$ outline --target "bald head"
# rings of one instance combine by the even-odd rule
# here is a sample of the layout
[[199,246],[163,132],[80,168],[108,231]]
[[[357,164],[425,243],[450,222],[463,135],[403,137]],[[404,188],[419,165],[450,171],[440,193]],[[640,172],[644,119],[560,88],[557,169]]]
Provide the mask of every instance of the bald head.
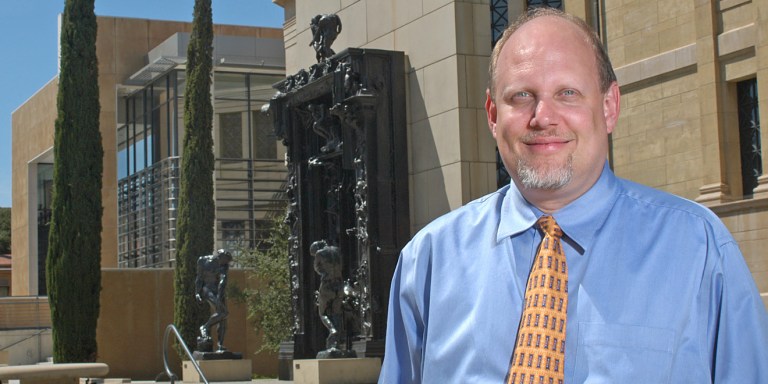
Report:
[[[489,72],[489,87],[491,97],[495,99],[496,85],[497,66],[501,52],[511,36],[523,26],[529,22],[538,18],[548,16],[557,17],[568,22],[574,26],[582,33],[584,40],[593,50],[597,64],[597,68],[601,91],[606,92],[611,84],[617,80],[609,58],[598,36],[588,24],[579,18],[556,9],[547,7],[534,8],[523,14],[515,21],[507,27],[493,49],[490,59]],[[551,31],[555,33],[559,31]]]

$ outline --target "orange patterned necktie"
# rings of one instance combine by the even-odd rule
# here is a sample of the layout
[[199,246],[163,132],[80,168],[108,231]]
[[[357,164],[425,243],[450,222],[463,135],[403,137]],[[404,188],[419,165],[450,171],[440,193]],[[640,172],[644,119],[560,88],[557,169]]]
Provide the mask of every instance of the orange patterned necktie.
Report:
[[505,382],[509,384],[564,384],[564,360],[566,321],[568,294],[567,284],[568,280],[566,260],[561,244],[562,231],[552,216],[543,216],[536,222],[544,234],[528,279],[522,316],[508,375]]

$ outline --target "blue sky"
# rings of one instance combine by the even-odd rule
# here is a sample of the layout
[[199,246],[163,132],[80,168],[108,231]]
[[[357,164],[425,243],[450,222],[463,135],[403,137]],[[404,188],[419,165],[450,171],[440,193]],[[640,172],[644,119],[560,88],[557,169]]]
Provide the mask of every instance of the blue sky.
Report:
[[[11,116],[14,111],[55,76],[57,69],[57,15],[63,12],[64,0],[3,0],[0,15],[0,48],[4,52],[0,61],[0,133],[0,207],[11,207]],[[95,0],[95,11],[97,15],[183,21],[192,21],[194,0]],[[283,9],[268,0],[213,0],[213,23],[282,28]]]

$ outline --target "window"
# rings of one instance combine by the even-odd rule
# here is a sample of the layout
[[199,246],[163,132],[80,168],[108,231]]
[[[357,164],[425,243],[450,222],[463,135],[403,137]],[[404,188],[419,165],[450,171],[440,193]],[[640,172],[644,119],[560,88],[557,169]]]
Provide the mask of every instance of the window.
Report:
[[741,162],[741,167],[743,194],[745,196],[751,196],[753,190],[758,184],[757,178],[762,175],[762,163],[760,133],[760,123],[758,105],[757,82],[755,78],[737,83],[738,114]]
[[[118,103],[116,133],[117,137],[118,211],[118,267],[165,267],[174,265],[176,253],[176,222],[178,202],[180,164],[179,149],[184,137],[183,98],[186,76],[184,70],[173,70],[141,88],[126,87]],[[215,187],[217,230],[216,234],[217,244],[236,251],[238,247],[251,246],[255,243],[253,226],[281,201],[285,174],[283,162],[277,158],[279,146],[272,131],[271,118],[261,112],[261,107],[268,102],[275,92],[271,85],[283,79],[281,75],[221,72],[215,72],[212,90],[214,94],[214,133],[217,139],[214,150],[216,154]]]
[[500,38],[508,23],[508,9],[507,0],[491,0],[491,4],[490,8],[491,14],[491,37],[492,41],[491,46],[495,46],[496,43]]
[[527,3],[528,8],[547,7],[557,8],[558,9],[563,10],[563,0],[528,0]]
[[168,265],[163,263],[172,261],[175,250],[173,234],[178,176],[178,131],[175,122],[183,122],[183,117],[176,119],[178,107],[175,87],[177,74],[184,72],[172,71],[140,89],[126,88],[117,105],[117,155],[118,194],[117,199],[118,221],[118,267],[159,267]]
[[231,252],[235,255],[240,250],[248,246],[247,239],[248,239],[245,221],[221,221],[221,232],[223,248]]
[[242,114],[239,112],[233,112],[231,113],[220,113],[219,116],[220,142],[220,157],[226,159],[239,159],[243,158],[243,133]]
[[259,159],[275,159],[277,156],[277,146],[278,142],[274,133],[274,129],[272,124],[271,117],[267,116],[263,113],[259,111],[253,111],[252,118],[254,129],[253,141],[254,147],[254,158]]

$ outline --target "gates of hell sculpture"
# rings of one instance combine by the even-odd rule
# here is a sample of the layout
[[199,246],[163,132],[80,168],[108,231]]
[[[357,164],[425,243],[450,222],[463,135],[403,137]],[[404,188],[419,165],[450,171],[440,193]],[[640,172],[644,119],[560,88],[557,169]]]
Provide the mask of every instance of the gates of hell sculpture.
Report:
[[[286,219],[290,227],[289,249],[295,324],[295,336],[289,353],[293,359],[314,358],[334,343],[342,350],[353,351],[360,357],[383,357],[387,306],[391,279],[401,249],[410,237],[404,77],[404,55],[400,52],[350,48],[326,58],[318,49],[318,63],[287,78],[274,86],[278,91],[270,102],[269,112],[273,117],[276,135],[287,148],[288,181],[286,191],[290,202]],[[315,270],[315,254],[322,254],[338,261],[337,270],[332,278]],[[329,313],[329,319],[318,314],[318,303],[329,308],[341,308],[341,312]],[[339,326],[337,338],[330,337],[328,322]],[[328,297],[339,302],[327,303]]]

